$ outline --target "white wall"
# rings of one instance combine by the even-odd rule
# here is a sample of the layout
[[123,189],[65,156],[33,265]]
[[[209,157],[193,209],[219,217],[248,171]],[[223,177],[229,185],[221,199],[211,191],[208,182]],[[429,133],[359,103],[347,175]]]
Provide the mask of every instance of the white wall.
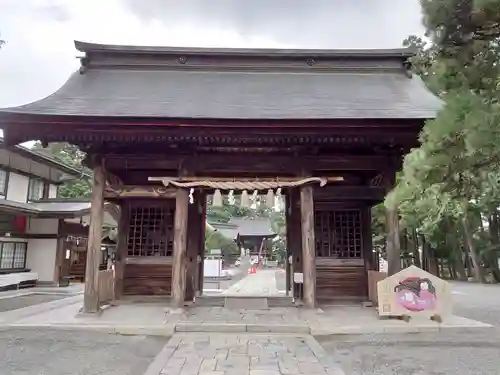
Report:
[[58,189],[56,185],[50,184],[49,183],[49,187],[48,198],[57,198]]
[[26,232],[30,234],[58,234],[58,219],[46,218],[29,218],[28,220]]
[[27,202],[28,189],[29,183],[29,178],[25,176],[12,172],[9,174],[8,187],[6,199],[9,200],[23,203]]
[[26,267],[30,269],[38,274],[38,280],[44,282],[55,282],[54,278],[57,247],[57,239],[29,239],[27,247],[27,256]]

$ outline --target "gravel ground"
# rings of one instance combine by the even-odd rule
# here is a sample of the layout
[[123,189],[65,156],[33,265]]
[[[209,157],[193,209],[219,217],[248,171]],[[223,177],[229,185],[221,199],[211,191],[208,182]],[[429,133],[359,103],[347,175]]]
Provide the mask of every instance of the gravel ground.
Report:
[[44,303],[65,298],[71,297],[70,295],[64,294],[27,294],[29,295],[18,296],[6,298],[0,298],[0,312],[4,312],[18,309],[42,303]]
[[167,341],[166,337],[128,336],[110,335],[102,333],[92,332],[51,330],[28,330],[12,329],[0,331],[0,375],[7,375],[138,375],[142,374]]
[[395,335],[330,336],[317,338],[329,353],[333,355],[341,363],[346,375],[500,375],[500,286],[453,283],[456,314],[495,325],[495,328],[454,331],[446,331],[438,333]]

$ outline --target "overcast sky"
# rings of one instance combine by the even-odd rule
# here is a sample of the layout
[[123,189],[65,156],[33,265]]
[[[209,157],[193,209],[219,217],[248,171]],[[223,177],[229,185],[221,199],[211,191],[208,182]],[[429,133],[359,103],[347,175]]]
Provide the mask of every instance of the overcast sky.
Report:
[[399,48],[403,39],[411,34],[423,35],[423,30],[418,0],[166,0],[0,0],[0,36],[7,42],[0,52],[0,107],[16,106],[40,99],[57,90],[78,66],[77,53],[73,45],[73,39],[114,44],[241,47],[355,48]]

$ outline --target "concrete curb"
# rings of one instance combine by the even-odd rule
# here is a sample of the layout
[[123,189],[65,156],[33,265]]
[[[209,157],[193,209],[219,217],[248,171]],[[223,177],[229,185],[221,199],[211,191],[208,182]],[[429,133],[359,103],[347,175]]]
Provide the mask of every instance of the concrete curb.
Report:
[[157,375],[164,372],[162,372],[164,366],[168,361],[178,347],[178,343],[175,345],[169,345],[171,341],[176,341],[171,339],[164,347],[149,366],[146,370],[143,375]]
[[345,372],[341,368],[339,363],[332,358],[318,341],[312,336],[306,336],[304,340],[314,354],[318,359],[322,366],[324,366],[327,371],[328,375],[345,375]]
[[57,300],[34,305],[14,310],[12,310],[0,313],[0,322],[14,322],[24,318],[53,310],[59,308],[77,303],[83,301],[82,295],[77,295],[75,296],[70,296]]
[[483,324],[471,324],[469,325],[447,325],[425,326],[373,326],[369,327],[365,326],[344,326],[331,329],[320,327],[316,328],[311,326],[311,334],[315,336],[342,335],[361,335],[368,334],[372,335],[381,334],[409,334],[428,333],[447,332],[451,331],[456,332],[470,332],[471,330],[484,329],[490,329],[493,325]]
[[91,331],[111,334],[132,335],[163,336],[171,337],[174,333],[174,327],[169,325],[153,326],[125,325],[95,324],[88,324],[84,325],[80,324],[56,324],[52,323],[38,324],[18,324],[14,323],[12,324],[0,324],[0,331],[4,331],[10,329],[31,329],[35,328],[42,329],[44,328],[60,330],[79,331]]
[[452,330],[460,332],[470,332],[471,329],[489,329],[489,327],[480,327],[476,326],[464,327],[371,327],[338,327],[334,330],[330,329],[311,329],[307,326],[275,325],[245,324],[235,324],[210,322],[202,323],[198,323],[180,322],[175,324],[153,325],[116,325],[108,323],[25,323],[5,322],[0,324],[0,330],[13,329],[24,329],[43,328],[65,330],[94,331],[113,334],[134,335],[171,336],[175,333],[222,333],[271,334],[269,333],[279,334],[325,336],[345,335],[382,334],[410,334],[438,332]]

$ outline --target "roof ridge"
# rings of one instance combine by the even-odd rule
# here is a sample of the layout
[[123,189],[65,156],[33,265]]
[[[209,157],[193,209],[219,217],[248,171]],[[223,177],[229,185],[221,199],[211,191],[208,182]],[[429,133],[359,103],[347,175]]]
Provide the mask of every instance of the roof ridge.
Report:
[[263,56],[268,57],[287,56],[294,57],[303,56],[344,57],[384,57],[388,58],[392,57],[407,58],[412,56],[416,53],[411,47],[388,49],[313,49],[303,48],[289,49],[267,48],[234,48],[212,47],[187,47],[165,46],[147,46],[119,45],[92,43],[74,40],[76,50],[83,52],[106,52],[120,54],[132,53],[137,54],[177,54],[181,53],[189,55],[208,55],[231,56]]

